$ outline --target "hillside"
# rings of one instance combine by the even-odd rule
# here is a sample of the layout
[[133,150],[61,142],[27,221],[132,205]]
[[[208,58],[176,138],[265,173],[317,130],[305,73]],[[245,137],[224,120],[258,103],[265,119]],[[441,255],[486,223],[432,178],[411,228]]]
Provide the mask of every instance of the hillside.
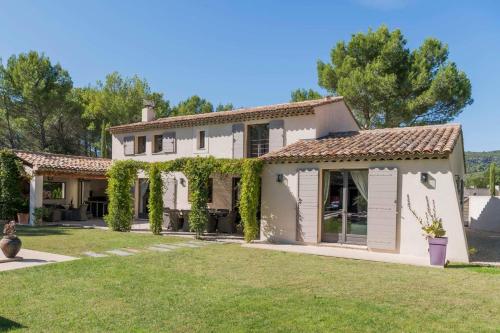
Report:
[[500,166],[500,149],[495,151],[483,152],[465,152],[465,156],[467,168],[467,174],[481,172],[488,170],[489,164],[493,162],[499,166]]

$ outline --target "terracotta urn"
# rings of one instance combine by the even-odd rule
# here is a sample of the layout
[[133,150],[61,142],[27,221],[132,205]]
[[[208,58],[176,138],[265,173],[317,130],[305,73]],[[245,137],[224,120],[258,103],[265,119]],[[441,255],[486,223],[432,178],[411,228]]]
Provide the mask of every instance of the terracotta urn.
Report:
[[21,240],[16,236],[4,236],[0,241],[0,248],[5,256],[5,257],[10,258],[15,258],[16,256],[19,252],[21,248],[22,244]]

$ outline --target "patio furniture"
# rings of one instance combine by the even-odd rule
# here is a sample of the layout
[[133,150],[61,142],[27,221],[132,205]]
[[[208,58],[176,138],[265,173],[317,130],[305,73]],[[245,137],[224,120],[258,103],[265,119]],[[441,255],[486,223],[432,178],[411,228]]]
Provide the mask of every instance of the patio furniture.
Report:
[[206,232],[209,233],[215,233],[216,231],[218,220],[218,216],[216,211],[214,211],[208,213],[208,218],[206,228]]
[[182,210],[183,223],[182,227],[182,231],[187,232],[191,231],[190,230],[189,223],[189,218],[190,210]]
[[179,231],[179,230],[182,226],[182,222],[180,210],[170,209],[168,213],[169,221],[169,227],[170,227],[172,231]]
[[236,218],[236,213],[235,211],[231,211],[225,216],[221,216],[218,220],[217,228],[219,232],[226,233],[235,233],[236,231],[236,226],[235,222]]
[[47,213],[46,218],[45,216],[47,222],[57,222],[61,221],[62,214],[60,209],[57,208],[53,206],[47,208]]
[[71,212],[71,220],[76,221],[86,221],[87,219],[87,214],[88,204],[83,204],[77,209],[72,209]]

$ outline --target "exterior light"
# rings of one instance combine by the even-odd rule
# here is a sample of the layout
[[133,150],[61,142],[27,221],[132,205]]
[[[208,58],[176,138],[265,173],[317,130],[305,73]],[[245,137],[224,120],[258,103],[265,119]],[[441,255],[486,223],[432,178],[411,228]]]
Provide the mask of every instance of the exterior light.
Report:
[[276,180],[278,183],[282,183],[283,181],[283,174],[277,174],[277,176]]
[[422,183],[428,183],[429,177],[428,173],[421,173],[420,179]]

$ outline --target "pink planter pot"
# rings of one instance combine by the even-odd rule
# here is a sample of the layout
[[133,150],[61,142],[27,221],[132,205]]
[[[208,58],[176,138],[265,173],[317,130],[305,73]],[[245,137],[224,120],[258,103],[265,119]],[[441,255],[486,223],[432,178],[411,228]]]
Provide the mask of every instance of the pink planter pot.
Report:
[[448,239],[447,237],[442,237],[438,238],[428,238],[429,249],[430,259],[430,265],[440,266],[444,267],[446,263],[446,251]]

